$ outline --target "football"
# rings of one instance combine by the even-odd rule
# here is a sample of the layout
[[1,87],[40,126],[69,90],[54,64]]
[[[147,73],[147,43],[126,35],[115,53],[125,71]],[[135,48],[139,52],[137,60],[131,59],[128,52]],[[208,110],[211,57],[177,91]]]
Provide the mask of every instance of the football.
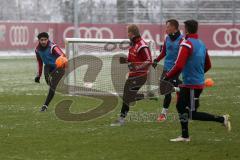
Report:
[[62,56],[61,56],[57,58],[55,62],[57,68],[65,68],[67,65],[68,61],[66,57]]
[[212,78],[207,78],[205,81],[205,86],[208,87],[212,87],[214,84],[214,80],[213,82]]

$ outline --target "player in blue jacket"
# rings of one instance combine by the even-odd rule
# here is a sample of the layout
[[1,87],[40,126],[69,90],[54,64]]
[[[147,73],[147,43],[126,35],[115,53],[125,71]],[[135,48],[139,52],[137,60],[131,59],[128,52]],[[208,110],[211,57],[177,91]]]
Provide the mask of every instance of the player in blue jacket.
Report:
[[49,91],[46,99],[43,105],[40,110],[42,112],[47,110],[49,104],[54,96],[57,85],[63,76],[65,72],[65,68],[56,68],[55,62],[58,57],[61,56],[65,56],[65,55],[61,49],[55,44],[49,40],[49,34],[45,32],[41,32],[43,33],[39,33],[37,37],[39,42],[35,50],[37,60],[38,64],[38,71],[35,80],[36,83],[40,83],[40,78],[42,74],[43,63],[44,65],[44,74],[46,82],[49,86]]
[[205,86],[204,84],[205,78],[205,74],[211,67],[211,62],[205,44],[198,37],[197,30],[198,32],[198,22],[195,20],[188,20],[184,22],[185,32],[186,36],[184,41],[180,45],[179,54],[174,66],[172,68],[165,76],[163,79],[168,80],[182,72],[183,84],[180,85],[180,93],[179,91],[176,107],[178,111],[180,123],[181,123],[181,127],[182,135],[169,141],[176,142],[190,142],[189,130],[188,125],[189,119],[203,121],[208,121],[217,122],[224,125],[230,132],[231,128],[231,125],[228,114],[222,115],[214,115],[206,112],[198,111],[200,104],[200,96]]
[[[163,45],[160,55],[154,60],[153,66],[154,68],[156,67],[158,62],[165,58],[164,61],[163,72],[161,78],[162,79],[168,71],[172,70],[171,69],[174,65],[177,58],[180,45],[181,42],[183,38],[183,36],[180,32],[179,29],[179,25],[178,21],[174,19],[171,19],[166,21],[166,33],[168,34]],[[172,98],[171,93],[166,95],[165,96],[163,103],[163,108],[161,113],[159,117],[158,116],[158,121],[162,121],[166,120],[167,116],[168,109]],[[179,75],[177,75],[175,76],[169,80],[176,88],[181,82],[179,79]]]

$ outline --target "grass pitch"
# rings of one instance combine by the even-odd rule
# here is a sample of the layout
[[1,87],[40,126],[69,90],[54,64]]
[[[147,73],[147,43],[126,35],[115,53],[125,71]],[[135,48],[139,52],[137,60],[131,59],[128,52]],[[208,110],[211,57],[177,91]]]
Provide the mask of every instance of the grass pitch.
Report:
[[[99,160],[103,159],[110,160],[157,160],[161,159],[172,160],[203,160],[207,159],[216,160],[240,160],[240,146],[240,107],[240,72],[239,57],[212,57],[213,67],[206,77],[211,77],[215,82],[215,86],[204,90],[201,99],[201,105],[199,110],[219,114],[230,113],[233,130],[229,134],[224,127],[217,123],[195,121],[190,123],[190,134],[192,141],[189,143],[172,143],[168,140],[180,135],[180,124],[175,118],[176,113],[175,104],[176,101],[174,97],[170,109],[170,117],[166,122],[158,123],[154,121],[154,116],[150,116],[158,113],[161,110],[162,96],[156,101],[144,100],[137,103],[131,110],[130,118],[125,126],[117,128],[110,127],[109,124],[116,119],[120,109],[121,103],[110,113],[100,118],[86,122],[70,122],[64,121],[58,118],[55,113],[55,107],[58,102],[63,99],[69,99],[75,102],[70,109],[72,113],[76,113],[87,111],[102,102],[88,97],[74,97],[57,94],[49,107],[51,108],[45,113],[40,113],[39,110],[46,96],[48,88],[43,78],[40,84],[35,84],[33,80],[36,72],[36,63],[35,58],[0,58],[0,65],[0,160],[75,160],[79,159],[86,160]],[[131,117],[135,114],[138,119]]]

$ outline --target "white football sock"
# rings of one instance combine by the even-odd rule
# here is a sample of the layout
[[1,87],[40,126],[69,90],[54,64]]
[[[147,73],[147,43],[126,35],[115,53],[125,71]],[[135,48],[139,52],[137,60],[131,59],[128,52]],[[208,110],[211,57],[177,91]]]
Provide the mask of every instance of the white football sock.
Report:
[[168,109],[167,108],[163,108],[161,113],[166,115],[168,111]]

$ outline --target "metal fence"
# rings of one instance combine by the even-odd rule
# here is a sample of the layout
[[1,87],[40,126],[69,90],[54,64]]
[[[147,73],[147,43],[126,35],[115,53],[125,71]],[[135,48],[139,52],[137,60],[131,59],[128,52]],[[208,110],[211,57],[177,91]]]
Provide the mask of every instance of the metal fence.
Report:
[[192,18],[196,19],[203,23],[240,23],[240,0],[51,0],[46,2],[45,0],[14,0],[10,3],[6,0],[0,0],[1,5],[0,8],[0,21],[22,21],[53,22],[86,23],[159,23],[164,23],[166,19],[173,18],[177,18],[180,22]]
[[240,0],[51,0],[47,1],[43,0],[12,0],[10,4],[7,0],[0,0],[0,41],[1,43],[0,50],[33,49],[37,41],[36,36],[40,31],[45,31],[49,32],[51,38],[58,44],[63,47],[64,38],[69,37],[94,38],[107,38],[111,39],[118,38],[127,38],[126,31],[126,25],[129,23],[138,23],[140,27],[143,38],[154,40],[158,46],[163,43],[165,34],[165,20],[175,18],[181,23],[188,19],[195,19],[200,22],[199,33],[200,37],[207,45],[212,54],[219,55],[240,55]]

